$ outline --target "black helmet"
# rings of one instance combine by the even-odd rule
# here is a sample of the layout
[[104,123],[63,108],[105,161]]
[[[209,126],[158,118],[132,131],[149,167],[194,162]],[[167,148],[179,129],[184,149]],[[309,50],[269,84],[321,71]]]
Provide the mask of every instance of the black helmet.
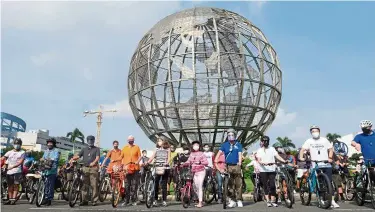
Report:
[[13,143],[15,146],[17,144],[22,146],[22,140],[20,138],[16,138]]
[[50,138],[48,139],[47,139],[46,143],[48,146],[48,143],[53,143],[53,146],[56,147],[56,144],[57,142],[55,138]]

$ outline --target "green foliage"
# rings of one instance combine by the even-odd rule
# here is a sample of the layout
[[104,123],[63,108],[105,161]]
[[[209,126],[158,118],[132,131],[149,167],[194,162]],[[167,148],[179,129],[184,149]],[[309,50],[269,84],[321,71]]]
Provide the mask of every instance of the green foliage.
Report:
[[82,142],[83,144],[85,140],[85,138],[83,134],[78,128],[75,128],[72,132],[68,132],[66,136],[68,138],[70,138],[70,140],[73,144],[73,153],[75,153],[75,146],[74,146],[77,141],[78,140]]
[[353,165],[355,165],[359,159],[360,156],[362,156],[362,153],[355,153],[349,158],[349,162]]
[[276,140],[279,141],[272,145],[275,147],[276,146],[280,146],[284,148],[284,149],[295,148],[296,148],[296,147],[292,141],[292,140],[287,137],[281,138],[282,137],[277,137]]
[[59,161],[58,166],[61,167],[65,164],[66,160],[62,158],[60,158]]
[[44,152],[40,152],[32,151],[31,154],[32,158],[33,156],[35,160],[38,160],[43,157]]
[[[254,171],[254,168],[252,167],[247,168],[249,169],[243,169],[243,173],[245,178],[248,179],[250,179],[251,176]],[[247,158],[245,158],[243,162],[243,167],[247,167],[245,166],[248,165],[251,161],[251,159]]]
[[334,133],[328,133],[326,136],[326,137],[331,143],[335,141],[339,138],[340,138],[342,137],[338,134]]

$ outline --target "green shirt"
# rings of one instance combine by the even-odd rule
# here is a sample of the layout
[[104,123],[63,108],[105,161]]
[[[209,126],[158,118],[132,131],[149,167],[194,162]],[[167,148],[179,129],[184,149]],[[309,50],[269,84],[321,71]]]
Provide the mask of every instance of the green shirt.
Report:
[[172,166],[173,164],[173,160],[177,155],[178,154],[175,150],[175,152],[171,152],[170,155],[169,165]]

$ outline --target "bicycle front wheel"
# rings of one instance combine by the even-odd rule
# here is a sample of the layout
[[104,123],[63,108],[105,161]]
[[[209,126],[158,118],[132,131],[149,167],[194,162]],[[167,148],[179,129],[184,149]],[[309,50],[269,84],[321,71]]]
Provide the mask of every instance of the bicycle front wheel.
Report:
[[226,209],[227,208],[228,192],[228,186],[229,180],[227,176],[225,176],[223,180],[223,192],[222,199],[223,209]]
[[344,193],[345,198],[347,201],[351,201],[353,200],[355,196],[354,181],[352,177],[347,177],[344,186],[345,186]]
[[120,179],[115,179],[113,184],[112,197],[111,201],[113,208],[116,208],[118,204],[121,194],[120,192],[121,192],[122,183],[121,183]]
[[332,184],[327,175],[323,173],[319,173],[317,177],[317,191],[319,206],[324,209],[326,209],[330,208],[332,201],[332,197],[333,191]]
[[209,204],[214,200],[216,192],[215,189],[216,187],[213,180],[209,180],[207,183],[207,184],[204,190],[204,195],[205,203],[208,204]]
[[40,180],[38,184],[38,187],[36,193],[36,206],[39,207],[42,205],[45,195],[45,182],[42,180]]
[[81,183],[80,179],[76,178],[78,179],[74,179],[73,183],[72,183],[68,193],[68,197],[69,205],[70,207],[74,207],[77,201],[79,196],[81,196],[80,191],[81,193]]
[[370,194],[371,200],[372,205],[375,210],[375,190],[374,186],[375,186],[373,181],[372,181],[370,177],[370,173],[368,173],[369,185]]
[[106,178],[102,180],[99,187],[99,200],[100,202],[104,202],[107,198],[107,196],[110,190],[110,185],[109,180],[107,180]]
[[355,195],[355,199],[358,206],[363,206],[365,202],[366,195],[367,181],[368,183],[367,175],[359,176],[358,174],[355,179],[355,191],[356,191]]
[[152,179],[148,179],[150,180],[146,182],[146,187],[145,185],[146,193],[146,206],[147,208],[151,208],[153,204],[155,198],[154,195],[155,197],[154,184],[154,179],[150,178]]
[[287,208],[292,208],[293,204],[293,200],[294,196],[292,187],[289,182],[288,182],[284,179],[283,178],[281,185],[281,189],[282,197],[281,197],[285,204]]

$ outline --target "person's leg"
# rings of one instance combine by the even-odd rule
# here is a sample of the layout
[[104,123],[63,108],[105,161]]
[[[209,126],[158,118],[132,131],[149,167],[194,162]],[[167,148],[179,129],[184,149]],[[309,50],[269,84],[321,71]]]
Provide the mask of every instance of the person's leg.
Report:
[[133,183],[132,181],[133,187],[133,194],[132,199],[133,203],[136,203],[137,201],[137,192],[139,184],[140,180],[139,182],[139,178],[140,176],[139,171],[136,171],[134,174],[133,179]]
[[266,199],[267,202],[271,201],[269,199],[269,197],[270,193],[268,184],[268,176],[267,172],[260,172],[260,181],[261,181],[264,192]]
[[155,201],[159,200],[158,199],[159,189],[159,184],[161,177],[161,175],[157,175],[155,176],[154,187]]
[[89,168],[87,167],[83,167],[83,174],[84,178],[83,183],[83,187],[81,191],[83,201],[82,204],[87,204],[88,200],[88,191],[90,183],[90,175]]
[[253,189],[254,188],[257,186],[255,182],[256,174],[257,173],[252,173],[251,177],[251,181],[253,185]]
[[206,173],[205,171],[201,171],[194,174],[194,182],[195,186],[197,189],[198,196],[199,202],[198,207],[202,207],[203,205],[203,184],[205,177]]
[[276,188],[275,181],[276,173],[274,172],[270,172],[269,174],[268,172],[269,188],[269,192],[271,196],[271,199],[272,203],[275,203],[275,198],[277,194],[276,192]]
[[235,193],[234,191],[235,199],[238,201],[242,201],[242,181],[243,183],[241,172],[241,167],[239,166],[235,166],[236,171],[234,172],[236,173],[234,177],[235,177],[235,183],[234,181],[235,187]]
[[99,179],[99,175],[98,168],[90,168],[90,184],[92,188],[92,203],[95,204],[97,203],[98,199],[98,189]]
[[54,196],[54,188],[57,176],[56,174],[50,174],[52,175],[48,175],[47,178],[48,184],[46,186],[46,200],[51,201],[53,200]]
[[14,183],[14,175],[7,175],[7,179],[8,191],[8,199],[9,201],[13,200],[13,195],[14,197],[13,193]]
[[222,198],[222,177],[220,172],[218,171],[216,171],[216,178],[218,186],[218,199],[221,200]]
[[162,189],[162,197],[163,201],[166,201],[167,199],[167,185],[169,177],[170,170],[168,169],[166,169],[164,175],[163,174],[161,183]]

